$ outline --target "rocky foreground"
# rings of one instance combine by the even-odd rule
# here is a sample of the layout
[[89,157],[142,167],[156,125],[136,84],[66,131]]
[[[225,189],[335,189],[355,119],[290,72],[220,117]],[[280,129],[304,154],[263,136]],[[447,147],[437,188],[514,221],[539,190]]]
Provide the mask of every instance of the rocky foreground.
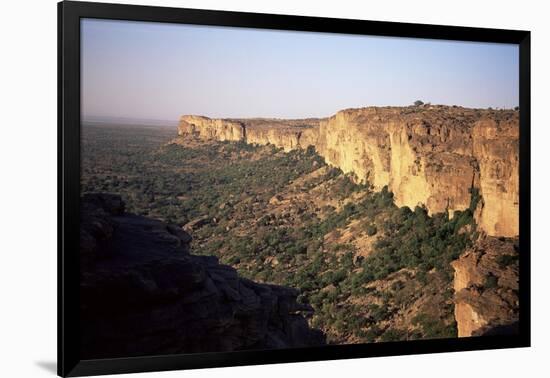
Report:
[[462,337],[501,334],[513,334],[518,332],[519,308],[519,300],[518,296],[519,284],[518,279],[519,275],[518,268],[519,255],[518,240],[509,240],[490,237],[481,237],[473,247],[467,250],[456,260],[452,264],[454,271],[455,308],[454,312],[458,330],[458,336]]
[[220,264],[215,256],[191,256],[189,245],[192,237],[178,227],[145,217],[126,213],[121,197],[104,194],[86,194],[81,201],[81,301],[83,358],[121,357],[178,353],[228,351],[251,349],[286,348],[322,345],[325,341],[322,332],[309,328],[306,318],[312,311],[312,307],[296,302],[298,291],[286,287],[257,283],[240,277],[233,268]]
[[477,189],[483,200],[479,208],[478,227],[490,236],[515,237],[519,232],[519,112],[510,110],[472,109],[457,107],[424,105],[419,107],[372,107],[343,110],[326,119],[283,120],[279,119],[212,119],[200,116],[186,115],[181,117],[178,132],[180,136],[223,141],[241,141],[253,144],[271,144],[289,150],[313,146],[328,164],[339,168],[345,173],[353,173],[359,182],[368,182],[379,190],[386,185],[394,193],[396,205],[413,208],[419,204],[425,205],[431,214],[447,211],[451,213],[469,208],[471,188]]

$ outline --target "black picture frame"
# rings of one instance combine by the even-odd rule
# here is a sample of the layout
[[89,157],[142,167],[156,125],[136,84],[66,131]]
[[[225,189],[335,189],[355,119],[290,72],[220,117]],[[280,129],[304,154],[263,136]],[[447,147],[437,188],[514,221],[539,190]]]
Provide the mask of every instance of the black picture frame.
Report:
[[[523,31],[341,19],[203,10],[161,7],[63,1],[58,4],[58,375],[63,376],[74,376],[247,365],[358,358],[368,357],[523,347],[530,346],[531,321],[530,304],[530,31]],[[80,18],[92,18],[145,21],[269,29],[437,39],[518,44],[519,50],[520,160],[520,284],[519,295],[521,306],[519,321],[519,334],[511,336],[489,336],[451,339],[439,339],[353,345],[333,345],[311,348],[156,356],[92,360],[81,360],[79,353],[79,254],[80,141]]]

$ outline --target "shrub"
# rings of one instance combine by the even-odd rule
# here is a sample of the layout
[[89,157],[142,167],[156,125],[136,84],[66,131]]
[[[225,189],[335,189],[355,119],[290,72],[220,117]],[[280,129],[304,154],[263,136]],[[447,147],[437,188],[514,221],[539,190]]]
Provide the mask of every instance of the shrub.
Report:
[[481,199],[481,196],[478,188],[472,187],[469,191],[471,195],[469,210],[473,213],[477,207],[478,204]]
[[422,328],[423,336],[425,338],[445,338],[456,337],[457,332],[455,321],[449,324],[445,324],[441,319],[438,319],[423,313],[417,315],[412,319],[412,323],[418,325]]
[[383,332],[380,328],[375,325],[372,325],[365,333],[365,338],[367,342],[373,342],[377,339],[376,338],[380,336]]
[[342,269],[332,273],[331,276],[330,280],[332,284],[336,286],[337,285],[346,278],[347,274],[346,270]]
[[426,271],[424,270],[419,270],[416,275],[415,277],[422,285],[426,285],[427,284],[427,280]]
[[237,256],[230,256],[232,257],[228,258],[227,263],[229,265],[236,265],[240,263],[240,258]]
[[398,329],[393,329],[393,328],[385,331],[382,335],[380,339],[380,341],[385,342],[398,341],[406,339],[406,331]]
[[386,318],[388,314],[388,310],[387,305],[384,305],[380,306],[376,304],[370,304],[368,307],[370,317],[372,318],[374,322],[378,323]]
[[506,267],[516,263],[519,259],[519,255],[511,255],[507,254],[505,255],[501,255],[497,257],[497,262],[500,268],[502,269],[506,268]]
[[372,225],[373,224],[368,224],[366,227],[366,232],[368,236],[372,236],[376,234],[377,233],[377,229],[376,226]]
[[498,285],[498,278],[495,276],[491,274],[490,274],[485,278],[484,287],[485,289],[489,289],[496,288]]

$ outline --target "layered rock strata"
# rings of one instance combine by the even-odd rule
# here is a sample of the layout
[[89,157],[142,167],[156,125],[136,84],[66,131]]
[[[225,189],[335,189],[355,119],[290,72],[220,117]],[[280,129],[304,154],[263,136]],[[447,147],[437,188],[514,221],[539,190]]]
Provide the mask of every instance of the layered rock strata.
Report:
[[81,291],[82,357],[88,359],[183,353],[229,351],[255,349],[301,347],[324,344],[324,337],[321,332],[309,328],[305,316],[312,312],[312,307],[298,303],[296,289],[257,283],[240,277],[233,268],[220,264],[214,256],[195,256],[190,253],[191,236],[178,227],[144,217],[126,213],[122,202],[118,196],[99,194],[83,196],[81,203]]
[[387,186],[393,193],[397,205],[413,208],[418,205],[425,205],[430,213],[463,210],[470,206],[472,188],[478,189],[484,201],[478,216],[479,227],[489,235],[511,237],[519,235],[519,123],[518,112],[503,110],[498,111],[442,106],[424,106],[420,107],[373,107],[343,110],[326,119],[286,120],[248,119],[211,119],[199,116],[181,116],[178,133],[182,137],[194,137],[207,140],[230,140],[263,145],[272,144],[287,151],[312,146],[328,163],[355,177],[357,181],[370,183],[377,189]]

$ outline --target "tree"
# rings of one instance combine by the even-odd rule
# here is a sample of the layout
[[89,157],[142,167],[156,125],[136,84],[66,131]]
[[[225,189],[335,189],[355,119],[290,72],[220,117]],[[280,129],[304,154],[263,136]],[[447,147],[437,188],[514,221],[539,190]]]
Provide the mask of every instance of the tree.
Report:
[[424,104],[423,101],[419,100],[417,100],[414,102],[414,106],[420,106]]

